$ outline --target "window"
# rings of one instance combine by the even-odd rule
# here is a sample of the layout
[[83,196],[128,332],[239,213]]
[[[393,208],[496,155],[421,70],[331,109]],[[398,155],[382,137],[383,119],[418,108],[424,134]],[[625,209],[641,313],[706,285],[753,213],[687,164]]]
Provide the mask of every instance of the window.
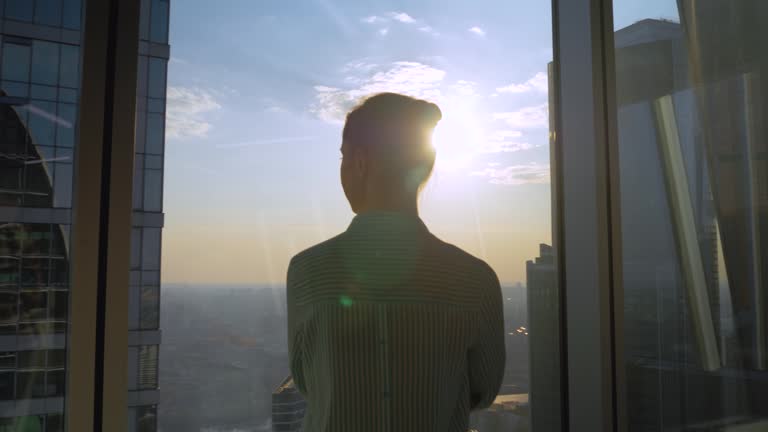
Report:
[[0,400],[4,401],[13,399],[15,392],[14,388],[15,386],[15,372],[11,371],[3,370],[0,373]]
[[144,211],[162,211],[162,171],[153,169],[145,169],[144,194]]
[[5,14],[6,18],[22,21],[32,21],[33,15],[34,2],[31,0],[7,0],[5,6]]
[[169,4],[168,0],[152,0],[151,22],[150,41],[157,43],[167,43],[168,39],[168,22]]
[[149,97],[157,98],[161,99],[165,97],[166,85],[166,60],[154,57],[149,57],[149,82],[148,93]]
[[155,389],[158,385],[158,348],[155,344],[150,346],[142,346],[139,348],[138,385],[138,389]]
[[32,69],[32,73],[31,78],[32,82],[43,84],[54,85],[58,84],[59,54],[59,45],[54,43],[35,41],[33,42]]
[[33,351],[21,351],[17,353],[18,359],[18,369],[44,369],[46,366],[46,351],[40,350]]
[[3,56],[1,69],[3,80],[24,81],[29,81],[29,77],[31,49],[31,45],[6,42],[3,46]]
[[160,229],[152,228],[143,228],[142,249],[142,268],[148,270],[155,270],[159,269],[160,261],[160,250],[161,234]]
[[51,26],[61,26],[62,8],[62,0],[36,0],[35,17],[35,23]]
[[51,291],[49,294],[49,316],[52,320],[63,321],[67,321],[69,306],[69,295],[67,291]]
[[766,36],[759,23],[768,12],[764,4],[756,2],[687,2],[663,1],[652,5],[632,0],[615,0],[615,47],[619,169],[621,189],[621,249],[624,296],[624,349],[629,431],[761,428],[768,416],[757,404],[766,390],[765,285],[766,261],[758,258],[767,245],[763,233],[767,184],[758,174],[765,171],[765,135],[767,94],[758,85],[768,59],[760,41]]
[[[433,138],[438,154],[433,177],[421,196],[420,215],[432,233],[487,261],[501,279],[507,361],[501,391],[490,410],[473,414],[469,427],[485,432],[557,431],[561,422],[559,295],[552,238],[549,135],[551,36],[549,2],[537,2],[525,7],[502,2],[475,4],[417,2],[395,11],[388,2],[361,2],[305,2],[300,8],[271,5],[226,10],[212,4],[200,6],[191,17],[180,2],[170,4],[172,59],[164,59],[154,51],[148,59],[140,58],[137,94],[148,99],[138,110],[137,131],[147,130],[137,145],[143,171],[139,170],[143,216],[155,211],[167,212],[162,231],[162,266],[155,248],[142,243],[142,266],[161,270],[159,291],[161,342],[159,429],[168,430],[224,429],[235,423],[246,428],[279,427],[273,406],[289,373],[286,319],[285,275],[292,255],[345,231],[353,215],[339,186],[338,148],[345,114],[364,96],[383,91],[400,92],[435,101],[444,113]],[[157,6],[166,2],[149,0],[142,3],[142,36],[156,43]],[[156,287],[143,282],[141,321],[155,308]],[[228,401],[227,414],[190,408],[215,399]],[[225,365],[208,381],[198,362]],[[198,384],[206,390],[191,390],[190,374]],[[224,35],[218,26],[201,24],[227,23]]]
[[46,396],[45,385],[45,371],[18,371],[16,375],[17,382],[15,399],[21,399],[40,398]]
[[81,15],[82,13],[81,6],[82,0],[63,0],[63,26],[68,29],[79,30],[81,25]]
[[164,116],[161,114],[149,113],[147,116],[147,129],[146,145],[145,152],[151,154],[162,154],[164,145]]
[[64,419],[63,415],[59,414],[49,414],[46,418],[46,427],[45,432],[64,432]]
[[79,72],[80,66],[80,51],[79,47],[70,45],[61,45],[61,60],[60,69],[61,73],[60,80],[60,85],[64,87],[75,88],[79,87],[80,76]]
[[58,103],[58,116],[59,120],[56,124],[57,134],[56,138],[57,142],[57,146],[62,147],[72,148],[74,144],[75,127],[77,114],[77,109],[75,104],[65,103]]
[[157,329],[159,326],[159,311],[160,309],[159,286],[143,286],[141,289],[141,296],[140,303],[141,307],[140,312],[140,325],[142,329]]

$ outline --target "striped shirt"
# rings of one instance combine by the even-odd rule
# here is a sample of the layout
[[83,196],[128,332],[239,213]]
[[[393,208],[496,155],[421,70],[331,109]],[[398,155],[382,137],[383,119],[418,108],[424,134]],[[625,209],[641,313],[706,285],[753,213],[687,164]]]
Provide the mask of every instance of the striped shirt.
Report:
[[486,263],[433,236],[419,218],[396,213],[376,212],[357,216],[345,232],[294,257],[289,267],[287,281],[290,368],[297,387],[308,403],[304,426],[305,432],[463,432],[467,430],[470,410],[486,408],[492,404],[502,383],[505,355],[502,295],[496,274]]

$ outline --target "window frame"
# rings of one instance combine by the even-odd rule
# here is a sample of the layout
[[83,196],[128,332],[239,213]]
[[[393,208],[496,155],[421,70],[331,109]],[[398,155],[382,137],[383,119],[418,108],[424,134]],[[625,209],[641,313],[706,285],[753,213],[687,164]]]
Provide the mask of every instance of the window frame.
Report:
[[128,298],[132,204],[132,190],[137,63],[138,59],[139,2],[128,0],[85,0],[84,10],[79,140],[75,157],[75,181],[73,208],[72,259],[71,282],[78,288],[70,293],[70,328],[68,342],[66,382],[79,385],[67,385],[65,411],[66,431],[125,431],[127,426],[127,374],[118,372],[127,370],[128,335]]
[[623,301],[618,163],[618,145],[613,48],[613,9],[611,0],[552,0],[556,113],[553,152],[553,200],[556,213],[554,239],[563,310],[561,315],[565,346],[560,349],[563,357],[564,430],[627,431],[623,345]]

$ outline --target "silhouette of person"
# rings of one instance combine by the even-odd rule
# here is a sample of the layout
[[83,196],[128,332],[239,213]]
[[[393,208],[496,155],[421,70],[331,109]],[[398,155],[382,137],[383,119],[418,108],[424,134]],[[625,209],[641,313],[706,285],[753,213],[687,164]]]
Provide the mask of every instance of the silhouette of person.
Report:
[[290,262],[287,278],[289,357],[294,384],[308,401],[303,430],[310,432],[330,431],[339,432],[438,432],[467,431],[470,410],[490,407],[502,383],[505,357],[502,296],[497,276],[485,262],[433,236],[418,216],[418,193],[430,177],[436,159],[430,136],[442,115],[438,105],[398,94],[384,93],[369,97],[347,115],[342,144],[341,183],[355,216],[346,232],[297,254]]

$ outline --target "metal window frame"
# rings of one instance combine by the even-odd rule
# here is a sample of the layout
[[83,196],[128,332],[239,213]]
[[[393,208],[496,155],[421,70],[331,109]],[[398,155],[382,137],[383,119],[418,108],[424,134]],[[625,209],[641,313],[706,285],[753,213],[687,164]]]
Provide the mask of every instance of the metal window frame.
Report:
[[553,171],[556,212],[556,256],[563,309],[560,316],[564,338],[561,350],[563,376],[564,431],[625,431],[627,427],[623,349],[623,294],[621,268],[621,232],[619,198],[618,155],[614,62],[613,13],[611,0],[552,0],[555,83],[555,144],[553,150],[556,161]]
[[139,3],[133,0],[86,0],[83,40],[81,100],[79,141],[76,153],[72,248],[72,290],[70,300],[70,328],[67,367],[67,396],[65,404],[66,428],[70,431],[124,431],[127,427],[127,362],[128,336],[128,306],[134,137],[138,49]]

